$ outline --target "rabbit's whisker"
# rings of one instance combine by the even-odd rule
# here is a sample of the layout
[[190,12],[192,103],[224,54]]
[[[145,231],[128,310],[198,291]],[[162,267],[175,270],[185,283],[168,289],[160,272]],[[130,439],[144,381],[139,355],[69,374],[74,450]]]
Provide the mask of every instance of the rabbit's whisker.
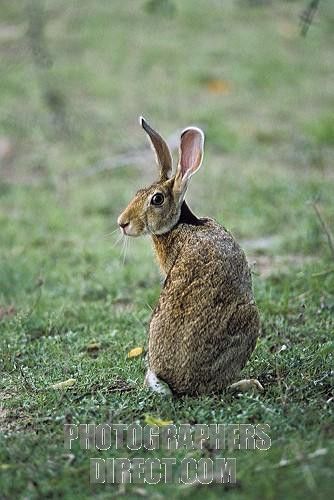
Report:
[[115,242],[111,247],[112,248],[113,248],[118,244],[120,243],[123,237],[123,233],[122,235],[121,233]]
[[104,238],[110,237],[111,236],[117,232],[118,230],[119,232],[119,228],[117,227],[116,229],[109,233],[104,234],[103,237]]
[[125,264],[126,256],[128,248],[129,240],[130,239],[126,237],[124,238],[123,255],[123,265]]
[[126,241],[126,239],[123,235],[122,244],[122,245],[120,253],[120,258],[122,261],[123,263],[123,259],[122,259],[124,252]]

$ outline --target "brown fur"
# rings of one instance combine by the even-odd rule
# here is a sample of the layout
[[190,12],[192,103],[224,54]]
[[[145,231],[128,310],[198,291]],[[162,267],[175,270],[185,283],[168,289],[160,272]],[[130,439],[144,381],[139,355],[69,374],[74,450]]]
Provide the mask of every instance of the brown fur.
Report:
[[173,392],[191,394],[216,392],[226,387],[235,380],[254,349],[259,329],[259,315],[253,298],[250,273],[244,254],[231,235],[213,220],[208,220],[200,227],[182,223],[166,234],[152,237],[160,264],[166,276],[159,300],[151,319],[149,335],[149,365],[159,378],[168,383]]
[[[152,315],[149,331],[149,368],[177,394],[206,394],[219,391],[235,381],[254,349],[259,331],[259,314],[253,298],[251,275],[244,253],[228,231],[212,219],[198,219],[190,210],[183,200],[189,178],[201,165],[203,140],[200,129],[191,128],[181,135],[180,163],[175,175],[169,179],[172,166],[169,162],[165,143],[159,144],[163,139],[155,132],[152,140],[158,157],[161,150],[165,156],[157,162],[160,169],[160,180],[147,188],[140,190],[117,220],[121,227],[127,226],[126,234],[136,236],[147,233],[151,234],[159,263],[165,279],[158,303]],[[156,192],[164,194],[164,203],[161,207],[152,206],[152,198]],[[153,129],[143,126],[150,134]]]

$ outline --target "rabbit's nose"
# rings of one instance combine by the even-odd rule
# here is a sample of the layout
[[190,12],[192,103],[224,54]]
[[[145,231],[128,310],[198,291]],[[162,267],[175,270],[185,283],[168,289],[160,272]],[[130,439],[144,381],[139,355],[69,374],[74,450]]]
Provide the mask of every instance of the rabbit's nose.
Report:
[[126,228],[128,228],[130,224],[130,222],[129,221],[125,222],[122,222],[121,218],[120,220],[119,218],[118,223],[123,232],[123,234],[126,234]]
[[124,223],[124,218],[122,213],[118,218],[117,221],[118,225],[123,229],[129,225],[129,221],[127,219]]

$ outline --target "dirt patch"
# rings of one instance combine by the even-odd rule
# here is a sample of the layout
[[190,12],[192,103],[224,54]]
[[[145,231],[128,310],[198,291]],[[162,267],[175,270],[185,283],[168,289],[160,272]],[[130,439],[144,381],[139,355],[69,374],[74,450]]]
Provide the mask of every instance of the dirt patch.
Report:
[[314,262],[316,259],[311,256],[296,255],[276,256],[270,256],[259,255],[255,256],[248,256],[248,260],[250,265],[253,272],[263,278],[267,278],[273,275],[276,275],[280,273],[284,273],[288,272],[291,267],[297,268],[301,267],[306,264]]
[[113,308],[115,312],[119,312],[130,311],[133,309],[133,303],[132,303],[130,298],[120,298],[113,301]]
[[19,25],[16,24],[14,25],[0,23],[0,40],[5,41],[9,41],[16,40],[24,36],[27,27],[23,24]]
[[4,421],[8,413],[8,411],[2,407],[0,407],[0,424],[1,426],[1,422]]
[[17,311],[15,307],[12,305],[8,306],[0,307],[0,322],[3,318],[7,317],[10,317],[15,315]]
[[6,434],[15,432],[31,430],[32,428],[32,420],[30,416],[25,413],[22,409],[8,410],[0,407],[0,432]]

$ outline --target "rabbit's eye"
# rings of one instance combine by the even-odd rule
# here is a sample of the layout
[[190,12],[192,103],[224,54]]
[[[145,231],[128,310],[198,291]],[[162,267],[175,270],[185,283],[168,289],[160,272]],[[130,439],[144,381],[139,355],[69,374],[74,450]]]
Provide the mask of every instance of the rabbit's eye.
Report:
[[157,206],[161,206],[163,204],[164,200],[164,195],[161,193],[157,193],[152,197],[151,202],[151,204]]

